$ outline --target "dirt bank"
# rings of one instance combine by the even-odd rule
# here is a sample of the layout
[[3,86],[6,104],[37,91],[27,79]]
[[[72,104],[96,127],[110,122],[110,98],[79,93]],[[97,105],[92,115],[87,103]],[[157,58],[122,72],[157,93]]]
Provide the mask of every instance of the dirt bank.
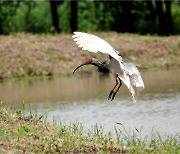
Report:
[[[0,36],[0,79],[16,77],[35,76],[45,76],[62,74],[66,75],[71,73],[76,66],[90,57],[94,57],[102,59],[107,57],[105,56],[107,55],[89,53],[78,48],[72,39],[70,34],[66,35],[65,34],[55,35],[43,35],[21,34],[14,34],[6,36]],[[151,69],[156,68],[163,68],[180,67],[180,36],[158,37],[160,36],[143,36],[131,34],[105,33],[94,33],[107,41],[117,50],[121,53],[125,61],[134,63],[139,67]]]

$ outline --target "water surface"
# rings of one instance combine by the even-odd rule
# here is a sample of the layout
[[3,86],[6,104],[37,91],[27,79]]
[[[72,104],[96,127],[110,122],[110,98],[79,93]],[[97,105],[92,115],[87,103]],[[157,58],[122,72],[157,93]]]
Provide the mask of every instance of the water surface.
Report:
[[48,112],[48,119],[51,123],[55,117],[65,123],[76,121],[83,123],[85,127],[90,128],[97,123],[102,125],[104,127],[105,131],[114,130],[114,127],[120,128],[121,126],[115,123],[122,123],[127,130],[135,130],[136,127],[138,130],[143,126],[142,133],[143,135],[150,134],[153,127],[154,132],[158,131],[162,133],[175,134],[180,132],[180,70],[164,70],[143,72],[142,74],[145,84],[145,88],[141,94],[138,102],[134,104],[131,99],[131,95],[125,86],[123,85],[113,102],[107,100],[110,91],[113,87],[115,83],[114,78],[109,75],[105,75],[97,73],[84,73],[82,74],[79,72],[73,76],[54,78],[50,80],[44,79],[45,80],[25,81],[9,81],[0,83],[0,97],[4,102],[6,106],[14,106],[20,109],[22,100],[26,100],[32,106],[37,106],[39,114],[40,113]]

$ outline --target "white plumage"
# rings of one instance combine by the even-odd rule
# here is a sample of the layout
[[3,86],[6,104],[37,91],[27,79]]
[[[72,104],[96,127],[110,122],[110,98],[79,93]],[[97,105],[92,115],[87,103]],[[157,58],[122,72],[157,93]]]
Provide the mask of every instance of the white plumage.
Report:
[[85,50],[96,53],[99,52],[107,54],[111,56],[110,60],[107,63],[107,67],[111,73],[112,73],[115,78],[120,78],[125,84],[128,88],[132,95],[132,98],[135,103],[138,98],[139,92],[139,91],[143,89],[144,88],[144,84],[141,76],[140,73],[135,65],[130,63],[125,63],[120,55],[118,55],[119,52],[117,51],[110,45],[104,40],[94,35],[86,33],[80,32],[74,32],[74,35],[72,36],[77,45],[84,50]]
[[118,61],[122,59],[122,57],[117,54],[115,49],[111,48],[113,47],[107,43],[107,42],[100,38],[94,35],[86,33],[80,32],[74,32],[74,35],[72,36],[77,45],[84,50],[88,50],[88,51],[96,53],[99,52],[107,54],[111,56],[117,60],[118,60]]
[[129,89],[132,94],[132,98],[135,103],[136,101],[137,100],[139,95],[139,91],[143,90],[144,88],[144,84],[141,76],[140,73],[135,65],[131,63],[124,63],[124,66],[123,64],[125,72],[129,75],[130,83],[130,87]]

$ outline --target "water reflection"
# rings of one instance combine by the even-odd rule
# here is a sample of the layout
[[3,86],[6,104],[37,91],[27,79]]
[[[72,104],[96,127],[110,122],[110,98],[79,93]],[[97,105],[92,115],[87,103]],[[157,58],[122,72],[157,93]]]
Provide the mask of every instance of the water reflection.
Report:
[[105,76],[98,73],[86,74],[82,74],[78,73],[74,76],[56,78],[49,80],[42,80],[28,81],[4,82],[0,83],[0,98],[4,101],[6,106],[21,106],[21,101],[24,99],[31,104],[39,107],[38,113],[49,111],[48,117],[51,122],[54,116],[66,123],[76,121],[82,122],[85,126],[90,127],[97,123],[102,124],[106,130],[110,130],[117,126],[116,122],[123,123],[125,127],[131,129],[143,127],[144,134],[150,133],[153,126],[158,131],[171,133],[175,133],[179,132],[180,124],[180,83],[180,69],[178,70],[171,70],[149,71],[142,73],[145,84],[145,88],[140,96],[140,100],[135,104],[132,102],[130,93],[124,85],[122,87],[113,102],[107,101],[108,95],[115,83],[114,78],[109,75]]
[[[25,82],[24,81],[8,82],[4,82],[0,83],[0,98],[5,102],[9,104],[15,104],[19,103],[24,99],[28,100],[28,102],[64,102],[86,100],[97,99],[101,99],[106,100],[110,91],[115,83],[114,78],[109,75],[105,76],[98,73],[95,73],[90,75],[83,75],[77,74],[74,76],[57,78],[49,80],[46,79],[42,80],[29,81]],[[149,99],[152,97],[160,97],[161,99],[161,94],[166,94],[176,92],[180,92],[180,70],[163,70],[159,71],[149,71],[142,74],[145,84],[145,89],[139,99],[147,99],[143,97],[145,96]],[[116,97],[130,100],[130,94],[126,87],[123,85]]]

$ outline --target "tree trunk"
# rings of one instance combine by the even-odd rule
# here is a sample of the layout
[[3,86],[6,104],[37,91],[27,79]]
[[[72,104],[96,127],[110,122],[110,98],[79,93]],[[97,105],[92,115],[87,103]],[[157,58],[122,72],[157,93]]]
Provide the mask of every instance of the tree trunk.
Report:
[[50,4],[51,8],[52,20],[54,29],[58,34],[61,30],[59,24],[58,16],[57,9],[57,1],[52,1],[50,0]]
[[2,27],[0,22],[0,34],[4,34],[3,33]]
[[32,5],[31,7],[31,3],[32,2],[28,1],[26,3],[28,9],[25,15],[25,25],[24,30],[27,32],[31,31],[30,30],[29,26],[30,20],[30,16]]
[[3,34],[2,25],[3,20],[2,19],[2,2],[0,0],[0,34]]
[[121,19],[120,19],[123,24],[122,23],[122,27],[121,31],[124,32],[134,32],[134,26],[133,28],[134,19],[131,12],[133,5],[133,1],[122,1],[118,2],[120,3],[122,10],[122,12]]
[[149,17],[151,17],[149,18],[155,21],[155,11],[153,5],[152,0],[148,1],[146,1],[147,5],[148,10],[149,8],[150,13]]
[[165,1],[166,9],[166,28],[167,34],[170,34],[171,33],[172,35],[173,31],[173,25],[171,11],[171,1],[166,1],[168,0]]
[[1,25],[2,21],[1,16],[0,17],[0,34],[3,34],[2,23]]
[[77,1],[71,1],[71,32],[73,32],[77,30]]
[[159,32],[161,34],[165,34],[166,33],[165,22],[165,18],[163,10],[163,4],[161,0],[159,1],[155,1],[156,3],[156,11],[158,18]]

